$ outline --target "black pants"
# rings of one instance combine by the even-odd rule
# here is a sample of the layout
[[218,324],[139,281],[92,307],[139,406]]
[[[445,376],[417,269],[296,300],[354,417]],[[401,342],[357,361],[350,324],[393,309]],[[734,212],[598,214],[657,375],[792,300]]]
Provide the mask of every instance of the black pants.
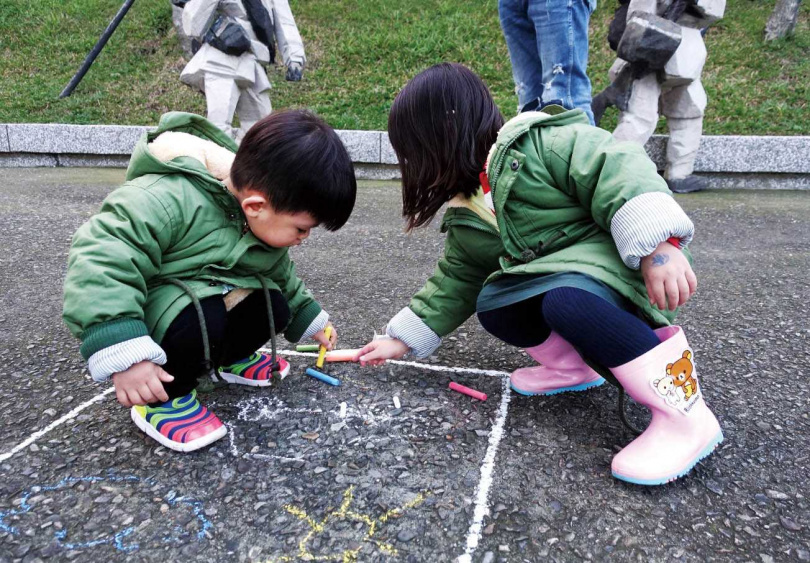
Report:
[[571,287],[558,287],[544,294],[498,309],[478,313],[479,321],[488,332],[509,344],[523,348],[533,347],[545,342],[552,330],[580,350],[584,356],[610,368],[622,365],[640,356],[661,343],[653,330],[647,323],[632,312],[634,307],[630,304],[624,309],[599,296],[582,289]]
[[[204,315],[209,342],[211,361],[215,367],[232,364],[249,356],[269,340],[270,330],[265,297],[263,290],[256,290],[231,310],[226,312],[223,296],[214,296],[200,300]],[[173,382],[163,384],[170,400],[190,393],[197,386],[197,378],[206,372],[203,338],[197,311],[192,304],[185,308],[171,324],[160,344],[167,356],[167,362],[162,368],[175,378]],[[281,332],[289,322],[290,312],[286,301],[278,290],[271,290],[270,294],[276,331]]]
[[551,330],[542,315],[543,296],[542,294],[523,301],[497,309],[478,313],[478,319],[487,332],[510,345],[522,348],[527,348],[539,345],[549,337]]

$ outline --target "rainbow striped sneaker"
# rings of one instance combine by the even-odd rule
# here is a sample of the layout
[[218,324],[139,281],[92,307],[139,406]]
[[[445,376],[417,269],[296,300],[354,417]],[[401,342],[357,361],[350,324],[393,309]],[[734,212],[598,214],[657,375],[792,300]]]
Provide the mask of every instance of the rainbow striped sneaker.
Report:
[[141,430],[164,446],[173,450],[183,452],[190,452],[204,447],[225,436],[228,430],[218,418],[197,400],[196,389],[189,394],[172,400],[157,407],[143,406],[133,406],[131,410],[131,418]]
[[[219,374],[226,382],[244,385],[264,387],[272,385],[273,381],[272,377],[273,365],[271,361],[271,355],[259,352],[256,352],[247,358],[231,365],[219,368]],[[288,374],[290,370],[290,364],[285,360],[277,355],[278,367],[280,374],[280,380],[283,380]]]

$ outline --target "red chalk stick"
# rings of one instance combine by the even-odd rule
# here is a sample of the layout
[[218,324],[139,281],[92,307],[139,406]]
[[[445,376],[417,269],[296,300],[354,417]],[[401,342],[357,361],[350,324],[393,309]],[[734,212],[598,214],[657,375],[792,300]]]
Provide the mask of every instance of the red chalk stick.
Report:
[[452,382],[448,385],[450,389],[458,392],[472,397],[481,401],[486,401],[487,397],[486,394],[472,389],[454,382]]

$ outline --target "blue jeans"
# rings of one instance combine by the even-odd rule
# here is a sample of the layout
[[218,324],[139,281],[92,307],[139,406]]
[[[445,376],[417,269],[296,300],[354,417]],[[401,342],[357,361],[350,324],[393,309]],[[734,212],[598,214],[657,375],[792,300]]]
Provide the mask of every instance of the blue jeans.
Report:
[[594,122],[591,107],[591,83],[586,73],[588,56],[588,27],[590,15],[596,7],[596,0],[499,0],[499,13],[501,25],[510,55],[518,100],[519,111],[541,108],[551,103],[557,103],[569,109],[580,108],[585,111],[590,121]]

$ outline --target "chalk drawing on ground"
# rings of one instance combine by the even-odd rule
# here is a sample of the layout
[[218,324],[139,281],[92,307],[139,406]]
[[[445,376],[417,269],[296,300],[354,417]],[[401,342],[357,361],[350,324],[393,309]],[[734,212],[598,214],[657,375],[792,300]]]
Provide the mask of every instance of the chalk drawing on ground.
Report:
[[[122,552],[130,552],[146,547],[154,547],[200,541],[208,537],[211,524],[204,515],[202,501],[178,495],[174,490],[167,491],[160,499],[165,508],[161,510],[161,518],[136,522],[131,515],[119,521],[109,515],[111,504],[94,502],[89,495],[84,496],[77,494],[76,484],[82,484],[89,488],[98,487],[109,497],[114,507],[117,503],[116,495],[133,494],[148,495],[150,499],[155,497],[154,487],[158,485],[154,480],[130,475],[120,476],[111,473],[104,476],[67,477],[52,485],[37,485],[27,488],[14,503],[17,508],[0,510],[0,531],[16,535],[24,534],[26,528],[49,536],[43,543],[55,542],[60,547],[66,550],[79,550],[102,545],[109,545]],[[65,527],[61,519],[51,520],[55,524],[44,529],[37,509],[47,506],[49,510],[59,507],[60,501],[74,510],[83,501],[88,504],[90,510],[96,509],[104,512],[107,516],[105,530],[99,533],[88,531],[85,526],[76,526],[70,531]],[[185,527],[178,525],[167,525],[173,518],[167,513],[172,510],[185,512],[174,519],[188,522]],[[90,520],[91,515],[87,513],[85,521]]]
[[[461,563],[469,562],[481,538],[483,520],[489,512],[489,496],[498,448],[502,438],[511,395],[509,387],[509,374],[501,371],[399,361],[392,361],[391,364],[438,372],[488,376],[501,379],[502,391],[500,405],[490,433],[488,447],[480,468],[481,479],[476,487],[474,514],[465,543],[464,552],[457,560]],[[394,418],[382,410],[378,412],[371,408],[364,410],[341,402],[330,410],[303,407],[291,408],[275,397],[278,403],[268,402],[266,397],[239,403],[237,419],[247,421],[272,420],[285,413],[316,415],[336,420],[332,425],[346,425],[354,420],[367,428],[391,423]],[[134,549],[139,545],[136,540],[137,527],[128,526],[107,537],[79,541],[73,540],[68,541],[67,532],[60,530],[53,531],[53,539],[63,546],[72,549],[104,544],[109,544],[122,551]],[[28,438],[0,456],[0,461],[4,461],[21,452],[44,435],[65,423],[73,420],[80,411],[100,402],[108,395],[115,391],[110,387],[42,429],[31,434]],[[0,530],[13,534],[19,533],[13,523],[31,511],[31,495],[47,488],[40,486],[28,488],[14,509],[0,510]],[[197,539],[210,536],[208,530],[210,524],[205,518],[199,501],[178,496],[171,490],[165,497],[166,503],[173,507],[178,504],[190,507],[202,525],[196,535]],[[265,460],[300,461],[304,459],[271,455],[257,451],[255,446],[246,453],[241,453],[236,444],[234,426],[229,422],[229,438],[230,452],[234,457],[247,456]],[[122,481],[139,478],[106,476],[74,478],[91,482],[116,479]],[[361,440],[365,443],[390,439],[362,435],[348,444],[351,445]],[[282,349],[281,354],[289,356],[312,356]],[[66,485],[71,477],[46,489],[55,490]],[[170,536],[163,536],[163,542],[182,541]],[[403,438],[413,437],[413,434],[404,434]],[[412,410],[411,415],[420,414]]]
[[[392,416],[390,403],[362,405],[350,405],[336,400],[332,408],[312,407],[291,407],[282,399],[275,395],[262,394],[239,400],[232,408],[237,411],[236,422],[264,423],[278,420],[287,416],[310,416],[317,420],[318,425],[311,432],[327,432],[338,433],[345,429],[354,430],[358,435],[346,441],[345,446],[386,443],[394,439],[403,440],[403,446],[408,439],[426,440],[430,438],[424,425],[419,425],[427,421],[426,413],[430,410],[425,407],[410,410],[405,417]],[[281,456],[269,453],[262,447],[253,444],[246,453],[240,445],[239,432],[241,426],[230,421],[225,423],[229,430],[229,447],[232,455],[264,460],[295,461],[330,455],[326,449],[319,447],[302,448],[301,452],[297,457]],[[412,425],[409,432],[387,431],[391,429],[393,423],[401,423],[406,420]],[[209,407],[218,407],[217,402],[210,402]],[[435,410],[442,409],[445,405],[436,405]],[[374,435],[367,434],[370,429],[376,430]]]
[[[298,542],[298,552],[294,555],[285,555],[269,560],[273,562],[287,562],[299,560],[310,561],[341,561],[345,563],[357,561],[361,551],[371,545],[383,553],[395,557],[398,553],[396,548],[390,544],[377,539],[374,534],[392,518],[399,518],[404,515],[407,510],[421,504],[430,493],[426,492],[421,492],[402,506],[389,510],[377,518],[352,510],[353,496],[353,487],[349,487],[343,494],[343,501],[337,510],[332,509],[327,511],[323,519],[318,521],[308,514],[304,508],[293,505],[285,505],[284,509],[291,514],[308,525],[310,531]],[[344,521],[355,522],[366,525],[360,528],[363,535],[359,539],[359,543],[357,547],[330,554],[318,555],[312,553],[311,543],[316,536],[328,531],[333,524]]]

